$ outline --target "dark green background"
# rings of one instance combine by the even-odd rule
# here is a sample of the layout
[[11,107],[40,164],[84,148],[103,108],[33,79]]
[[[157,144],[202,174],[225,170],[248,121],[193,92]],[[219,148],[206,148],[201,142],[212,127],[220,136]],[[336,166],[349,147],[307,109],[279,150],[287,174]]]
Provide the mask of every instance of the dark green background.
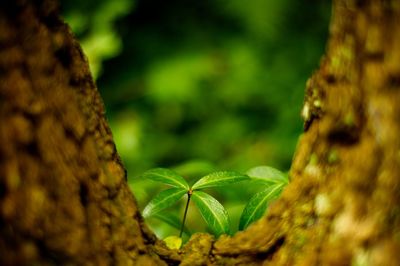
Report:
[[[173,168],[190,180],[194,180],[203,174],[216,170],[234,170],[243,172],[256,165],[269,165],[285,171],[289,169],[294,149],[302,128],[300,113],[306,80],[317,67],[327,38],[330,3],[326,1],[270,0],[205,0],[201,1],[175,0],[168,1],[158,0],[71,1],[62,0],[62,11],[82,45],[88,57],[106,106],[107,114],[119,152],[129,173],[129,182],[142,208],[163,187],[148,181],[143,181],[139,177],[145,170],[155,167]],[[237,227],[237,220],[246,201],[259,189],[257,185],[240,185],[209,191],[228,209],[233,221],[233,232]],[[192,207],[189,211],[188,227],[194,231],[205,229],[198,222],[197,214]],[[177,233],[170,228],[156,221],[150,221],[160,237]],[[167,213],[181,215],[184,203]]]

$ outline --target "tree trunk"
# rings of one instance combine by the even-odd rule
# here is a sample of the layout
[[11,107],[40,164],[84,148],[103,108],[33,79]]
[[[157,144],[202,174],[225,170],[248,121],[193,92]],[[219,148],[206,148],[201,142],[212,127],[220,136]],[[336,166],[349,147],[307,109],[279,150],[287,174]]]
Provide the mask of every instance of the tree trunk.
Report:
[[397,265],[400,260],[400,61],[400,1],[378,1],[334,0],[328,47],[319,69],[308,81],[304,106],[302,114],[305,121],[305,131],[300,139],[290,172],[291,182],[277,202],[271,206],[267,215],[244,231],[231,237],[223,236],[216,240],[208,234],[195,234],[181,251],[168,250],[145,226],[126,182],[126,175],[115,149],[110,130],[105,120],[103,104],[90,75],[86,59],[67,26],[59,19],[56,5],[50,0],[36,1],[18,0],[13,3],[1,3],[0,28],[0,265],[167,265],[320,265]]
[[0,173],[0,226],[0,265],[91,265],[105,265],[114,264],[127,265],[146,260],[163,263],[157,257],[151,258],[148,246],[155,241],[154,236],[147,232],[126,182],[126,174],[115,149],[110,130],[105,119],[103,104],[91,77],[86,59],[67,26],[60,20],[55,1],[2,1],[0,19]]

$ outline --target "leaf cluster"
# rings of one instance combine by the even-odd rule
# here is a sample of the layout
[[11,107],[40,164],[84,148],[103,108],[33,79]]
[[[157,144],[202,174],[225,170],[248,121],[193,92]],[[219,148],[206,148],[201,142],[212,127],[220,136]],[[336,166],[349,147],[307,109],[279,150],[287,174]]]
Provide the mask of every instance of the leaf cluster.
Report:
[[188,198],[185,214],[180,230],[190,235],[190,231],[184,225],[187,209],[189,205],[190,199],[192,199],[206,223],[212,232],[217,236],[230,233],[230,221],[228,213],[219,201],[207,193],[200,190],[207,188],[223,186],[243,181],[249,181],[258,182],[263,185],[263,190],[257,193],[249,200],[242,213],[239,224],[239,230],[243,230],[255,221],[262,217],[270,203],[277,198],[288,183],[288,176],[274,168],[266,166],[261,166],[250,169],[246,174],[242,174],[231,171],[220,171],[209,174],[201,178],[194,184],[191,187],[184,178],[171,170],[162,168],[151,169],[143,174],[144,178],[163,183],[173,187],[160,192],[152,199],[143,210],[143,216],[146,218],[152,216],[157,218],[177,228],[179,227],[179,221],[166,215],[161,215],[160,212],[176,203],[186,194]]
[[230,233],[230,222],[228,213],[219,201],[207,193],[201,191],[202,189],[214,187],[222,186],[250,179],[247,175],[240,174],[232,171],[222,171],[212,173],[201,178],[194,184],[190,187],[184,178],[169,169],[158,168],[147,171],[143,175],[143,177],[149,179],[169,185],[174,187],[163,191],[158,194],[148,203],[143,212],[143,216],[146,218],[156,214],[162,210],[174,204],[182,198],[186,194],[188,197],[188,201],[192,199],[197,208],[210,229],[215,235],[228,234]]

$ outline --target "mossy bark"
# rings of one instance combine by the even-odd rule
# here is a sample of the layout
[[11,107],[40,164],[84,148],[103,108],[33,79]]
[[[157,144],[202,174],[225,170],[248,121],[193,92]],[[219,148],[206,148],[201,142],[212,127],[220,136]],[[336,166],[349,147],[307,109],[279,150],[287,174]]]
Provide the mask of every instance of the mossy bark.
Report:
[[396,265],[400,260],[400,78],[400,1],[374,1],[334,1],[328,46],[320,67],[308,81],[303,112],[305,131],[300,138],[290,173],[291,181],[279,200],[270,207],[267,215],[244,231],[230,237],[223,236],[216,240],[208,234],[195,234],[181,251],[168,250],[145,226],[126,182],[126,175],[115,149],[110,130],[104,117],[103,104],[90,75],[86,59],[67,26],[58,17],[57,7],[52,0],[37,1],[19,0],[0,3],[0,257],[1,265],[177,265],[366,265]]

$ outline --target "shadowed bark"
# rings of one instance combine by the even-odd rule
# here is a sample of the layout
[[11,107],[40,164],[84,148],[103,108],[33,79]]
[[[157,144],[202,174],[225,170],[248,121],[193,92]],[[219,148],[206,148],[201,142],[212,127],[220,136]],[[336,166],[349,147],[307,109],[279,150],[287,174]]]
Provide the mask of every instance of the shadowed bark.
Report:
[[336,0],[334,4],[328,46],[320,67],[307,82],[306,95],[302,114],[305,121],[305,131],[300,138],[290,173],[291,181],[279,200],[270,207],[267,215],[244,231],[231,237],[223,236],[216,240],[208,234],[197,234],[179,251],[167,249],[147,228],[137,209],[137,205],[126,183],[126,173],[116,152],[111,133],[104,116],[104,107],[90,74],[86,58],[68,28],[58,17],[57,5],[51,0],[37,1],[19,0],[0,3],[0,265],[165,265],[357,265],[396,265],[400,260],[400,103],[400,1],[355,1]]
[[151,257],[147,244],[155,241],[154,236],[146,233],[134,199],[126,183],[126,174],[117,154],[110,130],[104,117],[104,107],[90,74],[85,56],[66,25],[60,20],[55,1],[5,1],[1,2],[0,24],[0,166],[0,265],[36,264],[41,265],[82,264],[105,265],[114,263],[124,265],[132,264],[136,261],[160,261]]

